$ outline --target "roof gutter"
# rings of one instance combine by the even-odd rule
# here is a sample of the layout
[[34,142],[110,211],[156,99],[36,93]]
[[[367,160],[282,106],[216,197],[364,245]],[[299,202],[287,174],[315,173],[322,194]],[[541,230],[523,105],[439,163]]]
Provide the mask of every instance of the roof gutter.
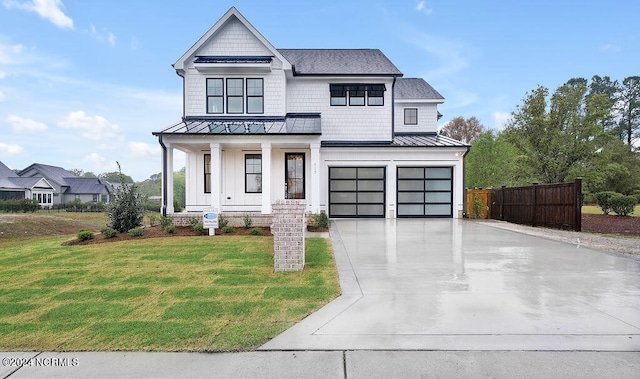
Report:
[[167,217],[167,148],[163,141],[163,134],[158,134],[159,143],[162,148],[162,158],[163,162],[162,171],[162,196],[161,213],[163,217]]

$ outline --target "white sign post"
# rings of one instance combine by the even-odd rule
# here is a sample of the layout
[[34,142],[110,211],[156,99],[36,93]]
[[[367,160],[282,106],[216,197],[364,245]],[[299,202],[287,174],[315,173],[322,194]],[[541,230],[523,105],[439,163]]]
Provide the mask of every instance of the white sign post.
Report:
[[211,236],[215,235],[215,228],[218,228],[218,210],[215,208],[205,208],[203,211],[203,215],[202,219],[203,227],[209,229],[209,235]]

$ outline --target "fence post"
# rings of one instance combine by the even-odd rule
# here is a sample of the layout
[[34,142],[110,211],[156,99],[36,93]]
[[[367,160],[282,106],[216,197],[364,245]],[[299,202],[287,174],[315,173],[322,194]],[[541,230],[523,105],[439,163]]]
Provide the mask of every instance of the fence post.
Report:
[[576,178],[574,183],[575,203],[575,222],[574,227],[575,231],[581,232],[581,222],[582,194],[581,188],[582,186],[582,178]]
[[536,225],[537,201],[537,189],[538,183],[534,182],[532,188],[533,194],[532,198],[533,202],[532,207],[532,226],[538,226]]
[[504,193],[506,186],[507,185],[502,185],[501,188],[500,192],[501,194],[500,213],[500,220],[503,221],[504,221]]

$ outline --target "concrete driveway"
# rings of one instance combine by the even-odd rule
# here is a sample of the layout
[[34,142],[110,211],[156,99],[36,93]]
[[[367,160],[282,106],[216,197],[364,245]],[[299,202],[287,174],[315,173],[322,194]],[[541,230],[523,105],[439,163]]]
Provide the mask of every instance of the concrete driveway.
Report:
[[330,231],[343,293],[340,297],[263,346],[263,350],[559,350],[640,351],[640,261],[585,248],[496,228],[472,221],[431,219],[423,220],[335,220]]

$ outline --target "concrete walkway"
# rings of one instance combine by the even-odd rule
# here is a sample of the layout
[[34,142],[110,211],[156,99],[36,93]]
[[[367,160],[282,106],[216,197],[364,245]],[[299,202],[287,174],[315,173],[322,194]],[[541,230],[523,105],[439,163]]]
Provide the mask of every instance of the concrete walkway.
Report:
[[338,220],[333,223],[331,233],[343,294],[331,303],[264,345],[261,350],[521,350],[640,351],[640,261],[463,220],[370,220]]
[[283,378],[408,378],[427,377],[452,378],[637,378],[640,369],[640,261],[467,221],[453,220],[339,220],[332,223],[331,234],[343,295],[254,352],[234,354],[114,352],[1,352],[0,379],[43,378]]

